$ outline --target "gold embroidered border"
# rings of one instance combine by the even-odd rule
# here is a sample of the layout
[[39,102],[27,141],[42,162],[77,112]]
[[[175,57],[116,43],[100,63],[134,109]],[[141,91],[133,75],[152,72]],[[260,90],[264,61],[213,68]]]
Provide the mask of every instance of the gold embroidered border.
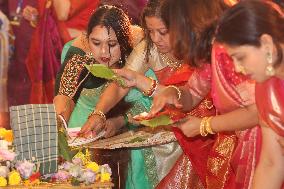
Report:
[[90,64],[94,63],[94,59],[90,58],[86,56],[81,56],[77,54],[75,54],[67,63],[64,69],[63,73],[61,77],[59,90],[59,94],[67,96],[71,98],[75,95],[76,91],[79,86],[79,77],[83,69],[85,64]]

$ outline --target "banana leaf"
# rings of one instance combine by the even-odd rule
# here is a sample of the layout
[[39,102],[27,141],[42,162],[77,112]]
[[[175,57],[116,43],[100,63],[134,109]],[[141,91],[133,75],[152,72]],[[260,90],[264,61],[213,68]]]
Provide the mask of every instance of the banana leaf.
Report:
[[105,79],[110,80],[112,80],[116,82],[121,86],[123,87],[127,87],[125,82],[123,78],[117,75],[109,68],[105,65],[101,64],[93,64],[91,65],[85,65],[85,66],[94,76]]
[[160,115],[151,119],[139,121],[141,122],[139,123],[145,126],[151,127],[153,128],[159,126],[163,126],[172,124],[175,122],[169,117],[171,116],[165,115]]
[[73,157],[77,152],[71,150],[69,146],[68,147],[67,137],[64,132],[60,131],[58,131],[58,139],[59,155],[65,160],[71,162]]

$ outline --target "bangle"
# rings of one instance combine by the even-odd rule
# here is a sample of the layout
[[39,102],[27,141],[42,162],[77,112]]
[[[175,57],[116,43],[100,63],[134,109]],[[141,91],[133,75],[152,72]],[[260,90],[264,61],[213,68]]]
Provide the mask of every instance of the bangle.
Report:
[[206,117],[202,118],[200,125],[200,132],[201,136],[205,136],[204,137],[208,135],[209,134],[214,134],[216,133],[212,131],[214,130],[212,130],[210,122],[213,117],[214,116],[209,116],[211,117]]
[[213,132],[211,125],[211,121],[213,117],[214,116],[211,116],[207,118],[206,121],[205,130],[210,134],[215,134],[215,132]]
[[205,129],[205,126],[207,117],[203,117],[205,118],[202,118],[200,125],[200,135],[204,137],[208,135],[208,133]]
[[173,85],[170,85],[166,87],[166,89],[169,88],[173,88],[177,91],[178,99],[179,101],[181,97],[181,91],[178,87]]
[[98,115],[102,118],[105,123],[106,119],[106,116],[105,115],[102,111],[98,110],[94,110],[89,114],[88,119],[92,116],[94,115]]
[[144,95],[147,96],[152,97],[156,90],[158,86],[158,81],[151,78],[150,78],[152,82],[151,81],[151,86],[148,90],[143,92]]

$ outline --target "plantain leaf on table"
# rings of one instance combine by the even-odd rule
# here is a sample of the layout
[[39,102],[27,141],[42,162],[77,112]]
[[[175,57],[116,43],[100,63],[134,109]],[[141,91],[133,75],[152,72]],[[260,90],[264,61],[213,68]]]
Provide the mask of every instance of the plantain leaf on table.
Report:
[[101,64],[94,64],[90,65],[85,65],[85,66],[94,76],[105,79],[110,80],[112,80],[118,83],[120,86],[125,87],[126,87],[126,84],[123,78],[114,73],[114,71],[109,68],[105,65]]
[[160,115],[151,119],[139,121],[141,122],[139,123],[145,126],[151,127],[153,128],[159,126],[163,126],[172,124],[175,122],[167,115]]

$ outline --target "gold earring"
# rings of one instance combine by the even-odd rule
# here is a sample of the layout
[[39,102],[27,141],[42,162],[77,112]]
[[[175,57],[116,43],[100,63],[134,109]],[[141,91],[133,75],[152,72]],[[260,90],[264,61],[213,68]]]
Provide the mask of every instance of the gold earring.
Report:
[[274,76],[275,74],[275,70],[272,63],[273,63],[272,58],[272,53],[268,52],[266,56],[266,59],[268,64],[266,68],[266,72],[265,72],[267,76]]
[[236,67],[236,72],[237,72],[241,73],[245,75],[246,73],[245,68],[242,66],[238,64],[236,64],[235,69]]

